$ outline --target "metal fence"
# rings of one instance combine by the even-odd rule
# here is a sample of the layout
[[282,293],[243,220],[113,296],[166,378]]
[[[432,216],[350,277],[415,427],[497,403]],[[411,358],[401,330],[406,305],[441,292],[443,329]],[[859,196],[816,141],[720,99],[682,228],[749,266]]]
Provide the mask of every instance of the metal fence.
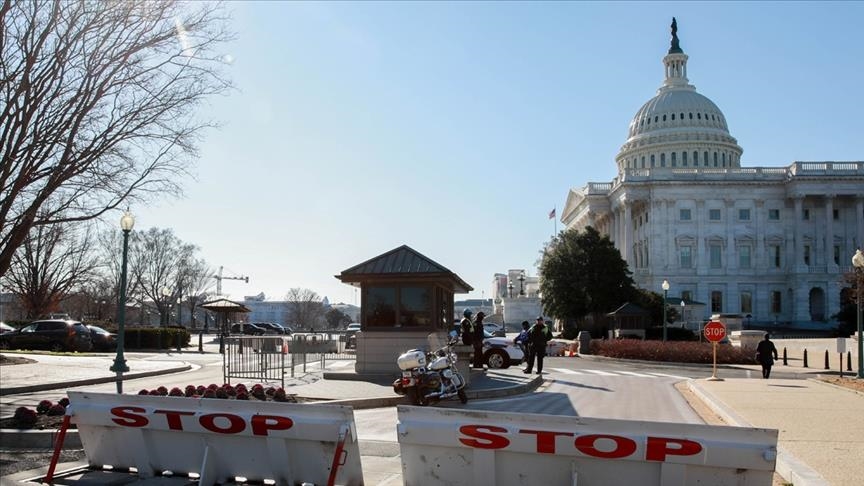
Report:
[[357,357],[345,333],[323,333],[314,333],[294,334],[290,336],[233,336],[226,338],[223,359],[223,374],[226,384],[233,378],[249,379],[264,383],[278,383],[284,388],[286,374],[293,378],[298,374],[307,374],[307,365],[318,364],[318,370],[324,370],[328,360],[353,360]]

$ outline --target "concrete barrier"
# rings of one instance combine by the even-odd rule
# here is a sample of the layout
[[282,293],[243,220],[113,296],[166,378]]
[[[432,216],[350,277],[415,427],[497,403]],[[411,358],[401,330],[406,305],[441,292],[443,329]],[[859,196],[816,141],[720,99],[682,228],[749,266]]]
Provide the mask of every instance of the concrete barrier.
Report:
[[212,485],[243,477],[249,482],[273,481],[277,484],[364,484],[352,408],[345,406],[290,403],[106,394],[69,391],[70,407],[90,467],[112,466],[114,470],[134,468],[140,478],[149,478],[170,470],[173,476],[199,476],[199,485]]
[[750,486],[771,486],[775,466],[777,430],[556,416],[398,406],[397,429],[405,484],[467,486],[562,484],[584,486],[605,485],[681,486],[695,484]]

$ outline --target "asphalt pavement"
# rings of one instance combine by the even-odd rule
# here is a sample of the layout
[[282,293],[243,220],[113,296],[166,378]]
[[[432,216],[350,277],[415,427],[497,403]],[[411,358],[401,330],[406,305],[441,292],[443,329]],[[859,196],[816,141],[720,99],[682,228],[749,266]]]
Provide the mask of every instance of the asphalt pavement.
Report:
[[[816,379],[823,374],[837,375],[839,370],[826,370],[815,367],[802,368],[801,346],[777,341],[778,349],[788,348],[788,365],[778,364],[774,369],[795,372],[796,376],[812,374],[811,379],[778,379],[744,378],[729,378],[722,381],[688,380],[688,386],[712,409],[731,425],[779,429],[777,473],[796,486],[861,484],[864,474],[864,405],[864,394],[825,383]],[[35,406],[40,396],[48,390],[62,391],[72,387],[114,382],[115,376],[108,369],[113,361],[113,356],[60,356],[4,353],[33,359],[34,363],[0,367],[0,417],[10,416],[16,407],[23,405]],[[334,401],[361,408],[388,406],[403,401],[383,379],[368,381],[344,378],[350,376],[350,369],[328,370],[313,368],[286,383],[286,391],[303,398]],[[205,346],[204,353],[127,353],[129,369],[126,379],[163,373],[166,386],[184,386],[186,378],[179,378],[177,384],[171,383],[171,374],[209,366],[217,370],[222,357],[211,346]],[[541,383],[542,377],[522,374],[517,366],[511,369],[471,373],[471,398],[476,399],[529,392]],[[398,445],[385,443],[361,443],[361,460],[367,484],[402,485]],[[0,477],[0,484],[12,484],[24,477],[35,477],[40,471],[28,471],[24,473]],[[4,434],[0,445],[4,450],[16,446],[8,434]],[[829,343],[806,343],[812,349]],[[129,383],[126,393],[138,390]]]

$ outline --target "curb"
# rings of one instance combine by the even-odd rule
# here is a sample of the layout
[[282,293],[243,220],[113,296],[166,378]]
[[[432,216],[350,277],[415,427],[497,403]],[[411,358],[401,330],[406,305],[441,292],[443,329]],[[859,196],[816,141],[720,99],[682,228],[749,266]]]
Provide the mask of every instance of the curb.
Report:
[[[86,379],[74,381],[52,383],[22,386],[18,387],[5,387],[0,390],[0,396],[4,396],[18,394],[69,388],[88,385],[116,382],[117,376],[108,376],[105,377]],[[138,373],[130,373],[124,374],[124,381],[134,379],[176,373],[186,371],[192,369],[192,365],[188,363],[184,366]]]
[[[778,445],[775,469],[776,473],[795,486],[830,486],[828,482],[817,472]],[[695,380],[688,380],[687,385],[689,389],[716,413],[733,426],[744,427],[754,427],[724,403],[712,395]]]

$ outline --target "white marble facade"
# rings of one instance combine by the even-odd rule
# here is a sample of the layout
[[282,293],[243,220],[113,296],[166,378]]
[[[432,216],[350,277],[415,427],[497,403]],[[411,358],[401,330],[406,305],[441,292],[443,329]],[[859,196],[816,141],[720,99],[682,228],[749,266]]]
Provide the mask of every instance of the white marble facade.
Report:
[[741,148],[729,133],[723,113],[707,98],[697,93],[687,80],[686,55],[680,50],[673,26],[673,44],[664,60],[666,78],[657,95],[646,103],[631,121],[628,137],[616,158],[618,175],[612,182],[590,183],[570,191],[560,218],[567,229],[582,229],[590,225],[609,236],[628,263],[637,285],[660,293],[663,279],[670,281],[669,295],[705,303],[705,320],[715,313],[750,314],[752,322],[833,327],[830,316],[839,311],[842,274],[850,270],[852,254],[864,241],[864,162],[794,162],[786,167],[742,167]]

